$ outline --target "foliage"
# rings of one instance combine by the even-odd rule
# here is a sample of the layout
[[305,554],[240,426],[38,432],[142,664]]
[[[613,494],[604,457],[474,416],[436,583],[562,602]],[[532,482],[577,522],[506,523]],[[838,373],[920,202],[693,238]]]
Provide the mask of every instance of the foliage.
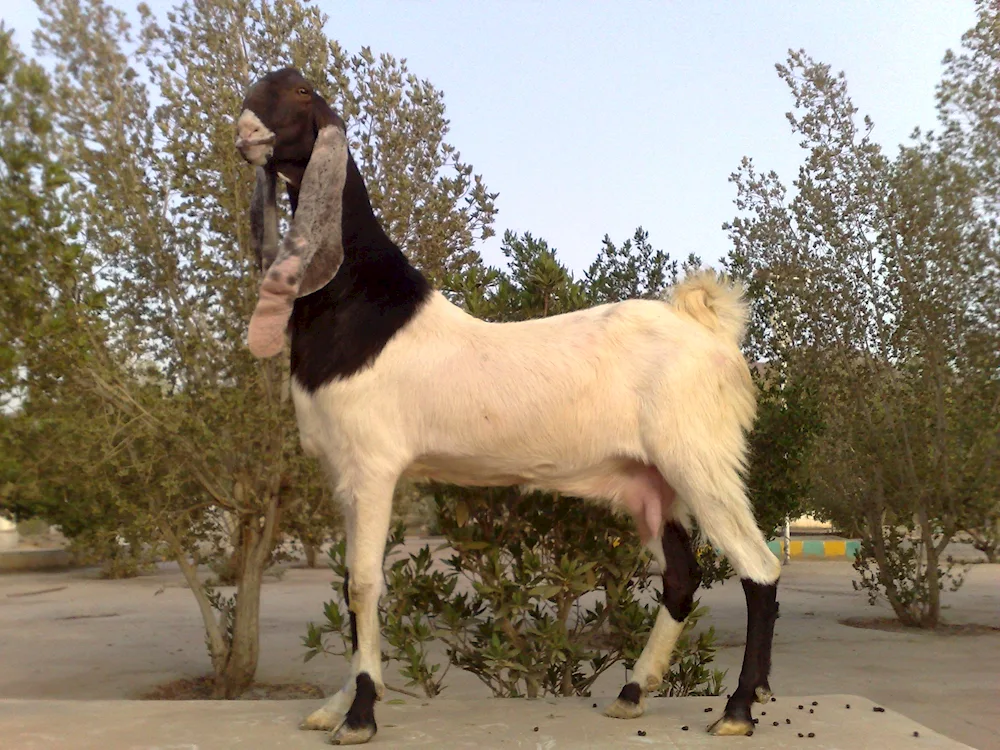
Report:
[[[729,265],[748,281],[755,304],[749,345],[770,358],[767,365],[802,387],[822,429],[806,463],[815,505],[842,528],[857,527],[875,574],[861,579],[885,595],[902,623],[933,627],[940,617],[941,553],[968,514],[971,499],[983,493],[997,449],[998,363],[998,263],[996,230],[979,209],[981,183],[945,140],[921,133],[891,161],[871,136],[874,125],[868,117],[858,120],[843,77],[798,50],[776,69],[791,90],[797,109],[787,117],[807,154],[790,197],[775,172],[760,173],[747,158],[733,176],[740,215],[726,226],[733,244]],[[921,560],[916,565],[903,550],[899,527],[914,529]]]

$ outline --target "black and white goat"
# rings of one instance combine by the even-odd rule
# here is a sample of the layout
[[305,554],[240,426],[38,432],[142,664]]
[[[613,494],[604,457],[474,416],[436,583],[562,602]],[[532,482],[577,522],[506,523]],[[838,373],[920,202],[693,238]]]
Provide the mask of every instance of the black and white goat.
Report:
[[[354,640],[352,675],[340,692],[303,722],[305,728],[334,730],[334,744],[364,743],[375,734],[374,703],[383,693],[377,604],[383,585],[383,554],[394,488],[402,475],[477,487],[518,485],[606,503],[633,516],[641,538],[663,567],[662,607],[633,675],[605,714],[632,719],[643,714],[647,693],[661,682],[701,577],[688,533],[693,520],[727,556],[741,578],[748,609],[747,643],[739,684],[711,733],[745,735],[752,733],[751,703],[768,701],[770,658],[780,566],[754,521],[741,476],[755,410],[755,390],[739,346],[747,315],[739,290],[723,284],[710,272],[690,276],[675,287],[669,300],[632,300],[538,320],[499,324],[476,320],[432,288],[381,228],[346,142],[346,126],[297,70],[286,68],[265,75],[247,93],[237,125],[237,148],[258,171],[251,209],[252,231],[264,275],[247,341],[258,357],[279,355],[289,332],[293,396],[303,449],[325,465],[345,513],[349,575],[345,584]],[[278,175],[285,181],[294,217],[279,248],[275,194]]]

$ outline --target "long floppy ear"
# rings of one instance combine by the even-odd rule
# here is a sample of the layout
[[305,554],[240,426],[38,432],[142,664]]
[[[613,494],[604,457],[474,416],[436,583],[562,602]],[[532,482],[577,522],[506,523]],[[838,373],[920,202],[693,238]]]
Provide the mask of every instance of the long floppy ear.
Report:
[[295,298],[309,294],[325,286],[334,276],[343,262],[344,252],[342,240],[342,199],[346,177],[348,156],[346,136],[336,124],[325,126],[320,130],[302,180],[296,211],[276,258],[262,281],[258,303],[250,322],[248,344],[254,356],[265,358],[280,354]]
[[267,171],[264,167],[256,167],[256,182],[250,205],[250,241],[260,269],[265,273],[275,260],[278,250],[278,215],[276,203],[276,173]]
[[317,133],[325,127],[331,125],[336,126],[346,133],[346,127],[344,122],[321,96],[315,92],[312,94],[313,114],[315,127]]

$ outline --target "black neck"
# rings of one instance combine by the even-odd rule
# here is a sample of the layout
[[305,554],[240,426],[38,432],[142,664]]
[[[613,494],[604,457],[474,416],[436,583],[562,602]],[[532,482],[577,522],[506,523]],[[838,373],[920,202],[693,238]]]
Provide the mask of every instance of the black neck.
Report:
[[364,182],[353,160],[349,157],[343,200],[342,226],[345,260],[334,277],[323,289],[296,300],[290,322],[292,375],[302,387],[311,393],[327,382],[349,377],[373,363],[390,339],[414,317],[431,293],[430,284],[386,234],[374,214]]

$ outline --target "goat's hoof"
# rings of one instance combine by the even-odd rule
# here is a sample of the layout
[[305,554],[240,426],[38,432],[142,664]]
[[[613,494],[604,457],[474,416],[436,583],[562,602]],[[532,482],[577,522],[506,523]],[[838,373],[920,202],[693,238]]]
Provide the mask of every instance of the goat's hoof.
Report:
[[622,689],[617,699],[604,710],[604,715],[612,718],[627,719],[639,718],[645,711],[646,696],[638,684],[633,682],[625,685]]
[[713,735],[718,736],[751,736],[754,731],[754,725],[752,720],[724,716],[720,719],[708,727],[708,732]]
[[299,729],[304,730],[313,730],[332,731],[341,725],[344,720],[344,715],[331,712],[325,708],[321,708],[308,715],[299,725]]
[[353,745],[364,744],[370,741],[376,733],[377,728],[374,724],[355,727],[349,727],[345,721],[329,738],[329,744],[336,745]]
[[768,686],[760,686],[755,689],[755,699],[757,703],[765,704],[769,702],[773,695],[773,693]]

